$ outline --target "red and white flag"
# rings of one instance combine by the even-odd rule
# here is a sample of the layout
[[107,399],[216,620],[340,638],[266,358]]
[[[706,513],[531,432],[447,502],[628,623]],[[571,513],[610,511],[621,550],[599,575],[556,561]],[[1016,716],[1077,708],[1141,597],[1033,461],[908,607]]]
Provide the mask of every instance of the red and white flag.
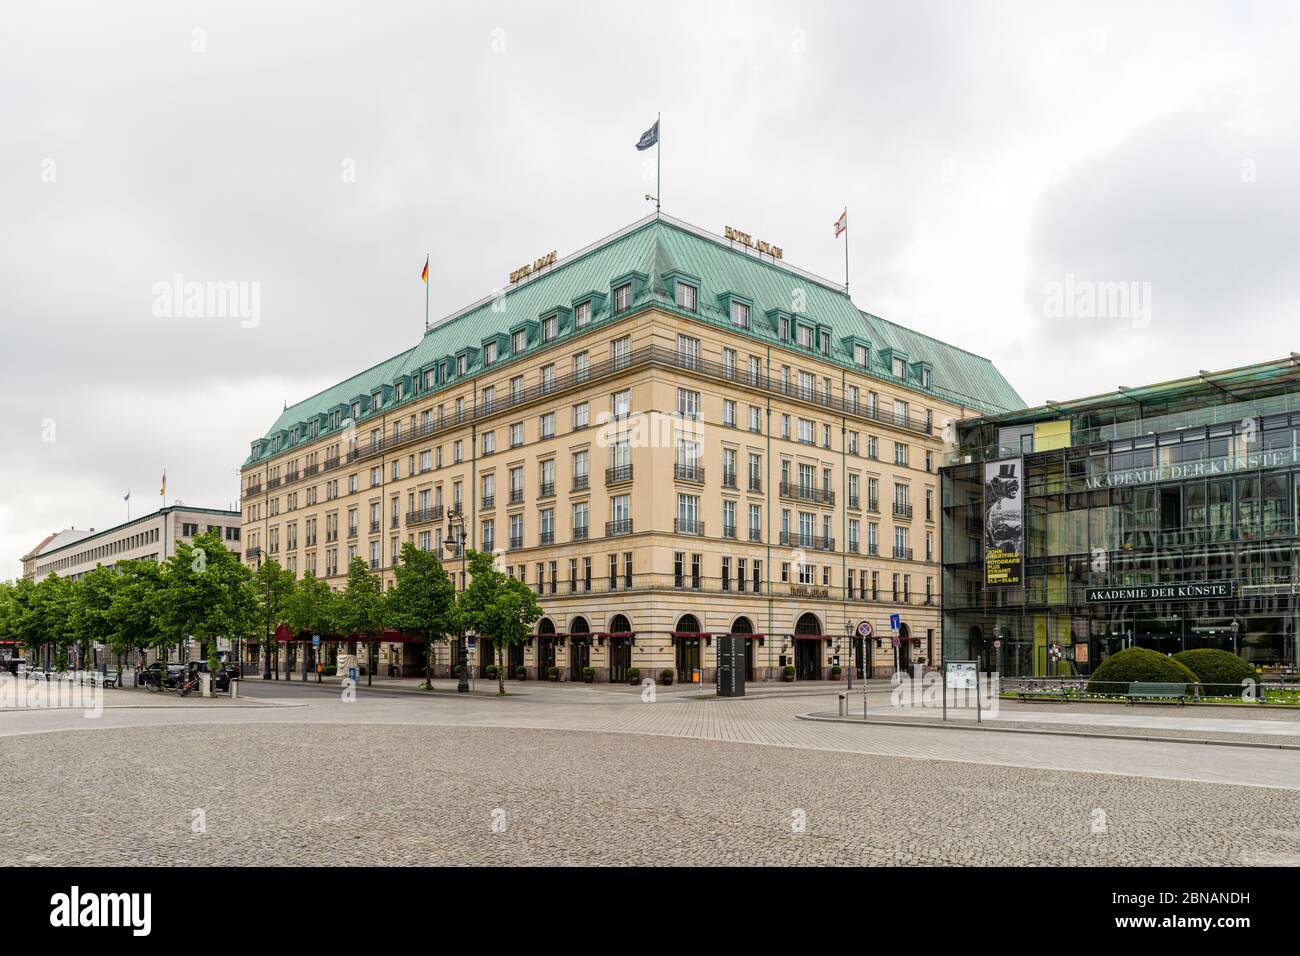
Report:
[[847,231],[847,209],[842,214],[836,221],[834,225],[835,232],[834,233],[835,238],[838,238],[839,236]]

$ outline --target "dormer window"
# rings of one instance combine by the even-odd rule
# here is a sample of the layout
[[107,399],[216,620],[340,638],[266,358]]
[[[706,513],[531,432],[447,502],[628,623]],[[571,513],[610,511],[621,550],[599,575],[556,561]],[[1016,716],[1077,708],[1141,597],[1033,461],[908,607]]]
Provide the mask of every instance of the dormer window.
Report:
[[615,312],[620,312],[625,311],[630,308],[632,300],[632,288],[631,283],[626,283],[616,288],[614,292],[615,301],[614,306]]
[[780,326],[779,337],[781,341],[789,341],[789,320],[785,318],[780,318]]
[[513,332],[511,342],[512,354],[518,355],[525,351],[527,343],[527,334],[526,329],[520,329]]
[[829,355],[829,349],[830,337],[828,333],[819,331],[818,335],[819,349],[823,355]]
[[358,402],[353,402],[351,406],[351,416],[354,422],[359,418],[361,408],[359,400]]
[[463,354],[456,357],[456,370],[458,375],[465,375],[467,368],[467,355]]
[[403,391],[402,382],[395,383],[395,401],[401,402],[403,396]]
[[750,327],[750,308],[748,304],[732,300],[731,304],[730,315],[731,323],[737,327],[747,329]]
[[489,365],[495,362],[497,358],[497,345],[495,341],[485,343],[483,355],[485,365]]
[[558,319],[556,315],[550,315],[543,320],[542,325],[542,340],[544,343],[552,340],[556,337],[558,326]]
[[376,411],[380,409],[382,402],[382,392],[378,391],[372,393],[372,410]]
[[434,388],[436,380],[435,369],[431,368],[424,371],[424,386],[426,390],[431,390]]
[[692,312],[696,312],[697,290],[694,286],[680,281],[676,283],[676,303],[678,307],[686,311]]
[[591,301],[586,301],[577,305],[574,311],[575,323],[575,328],[582,328],[588,325],[591,320]]
[[801,348],[811,349],[813,345],[812,338],[813,331],[810,327],[802,325],[797,325],[797,343]]
[[894,376],[901,379],[905,377],[906,365],[904,359],[898,357],[894,357],[892,363],[892,371]]
[[930,386],[930,370],[923,366],[920,371],[920,385],[927,388]]
[[859,344],[855,344],[853,348],[853,356],[854,364],[863,369],[868,368],[869,360],[869,350],[867,346]]

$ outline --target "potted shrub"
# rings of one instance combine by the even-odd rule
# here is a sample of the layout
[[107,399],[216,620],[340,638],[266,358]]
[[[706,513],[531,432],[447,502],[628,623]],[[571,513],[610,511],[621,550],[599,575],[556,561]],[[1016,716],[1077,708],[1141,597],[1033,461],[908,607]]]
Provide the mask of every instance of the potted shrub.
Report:
[[783,669],[783,679],[788,682],[792,682],[794,680],[796,671],[794,665],[786,665]]
[[452,667],[452,676],[459,678],[462,670],[462,665],[457,664]]
[[665,686],[673,685],[674,673],[671,669],[663,669],[660,674],[660,682]]
[[555,666],[549,666],[547,669],[547,676],[549,681],[554,682],[559,682],[559,669]]
[[523,681],[527,679],[527,669],[523,666],[519,666],[516,670],[516,675],[515,675],[518,680]]
[[831,670],[831,680],[837,681],[841,679],[842,671],[841,665],[832,665]]
[[494,664],[489,664],[486,669],[487,677],[490,679],[496,679],[498,674],[498,665]]
[[584,682],[593,684],[595,672],[594,668],[590,666],[584,666],[581,671]]
[[629,684],[633,686],[639,685],[641,680],[640,672],[639,668],[632,667],[628,669],[627,674]]

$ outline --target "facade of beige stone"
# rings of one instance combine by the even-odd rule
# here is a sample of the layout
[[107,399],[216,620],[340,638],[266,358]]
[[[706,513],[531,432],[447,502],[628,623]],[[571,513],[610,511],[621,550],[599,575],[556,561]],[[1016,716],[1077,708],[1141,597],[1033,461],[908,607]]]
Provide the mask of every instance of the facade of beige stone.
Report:
[[[646,678],[671,669],[677,680],[713,679],[715,634],[749,633],[750,680],[781,679],[788,663],[800,679],[827,678],[836,662],[878,678],[910,664],[934,665],[941,655],[938,472],[944,423],[976,412],[909,381],[906,368],[896,379],[830,360],[827,349],[757,339],[742,326],[691,313],[696,297],[666,285],[669,306],[657,297],[584,326],[578,314],[548,343],[545,315],[537,344],[494,371],[492,365],[420,397],[376,395],[370,411],[354,401],[345,426],[244,465],[242,510],[245,559],[251,566],[267,554],[298,574],[312,573],[341,588],[352,556],[363,557],[391,588],[396,554],[403,542],[438,551],[458,586],[464,586],[463,557],[450,549],[462,526],[468,547],[494,551],[503,567],[535,588],[545,612],[536,634],[507,664],[544,680],[553,665],[562,680],[581,680],[588,665],[598,680],[627,680],[630,667]],[[423,667],[417,645],[384,644],[379,667],[413,675]],[[449,674],[455,650],[444,645],[436,654],[439,675]],[[849,634],[864,620],[874,627],[875,639],[850,641]],[[487,660],[470,651],[472,672],[484,677]]]

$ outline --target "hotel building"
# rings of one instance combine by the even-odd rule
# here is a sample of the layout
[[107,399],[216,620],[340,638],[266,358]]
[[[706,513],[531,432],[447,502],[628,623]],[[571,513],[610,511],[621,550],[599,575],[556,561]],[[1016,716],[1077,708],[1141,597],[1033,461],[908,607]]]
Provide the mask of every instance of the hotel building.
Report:
[[[939,468],[944,424],[965,417],[1024,405],[989,361],[857,309],[842,287],[784,263],[779,253],[735,233],[730,241],[668,217],[650,216],[562,260],[550,255],[515,273],[506,289],[435,324],[415,346],[287,409],[253,445],[243,468],[243,535],[250,566],[267,554],[298,574],[322,576],[338,589],[357,555],[392,587],[395,558],[404,542],[437,551],[459,587],[464,583],[462,535],[466,546],[497,553],[504,568],[536,589],[546,615],[509,664],[536,678],[554,665],[567,681],[591,665],[600,680],[624,681],[631,666],[647,677],[672,667],[681,679],[712,679],[715,634],[747,635],[749,679],[779,679],[789,664],[801,679],[825,678],[835,662],[875,677],[940,655]],[[403,673],[419,673],[420,652],[387,642],[380,660]],[[864,620],[875,628],[870,640],[849,639]],[[439,674],[448,672],[449,648],[438,649]],[[470,661],[481,676],[489,659]]]
[[[948,659],[974,659],[1009,676],[1089,673],[1111,653],[1135,645],[1169,653],[1205,647],[1230,650],[1263,669],[1294,670],[1300,655],[1296,589],[1300,566],[1300,355],[1283,359],[959,422],[958,445],[942,470],[944,645]],[[1002,501],[1019,499],[1010,519]],[[999,499],[992,525],[986,520],[993,499]]]

